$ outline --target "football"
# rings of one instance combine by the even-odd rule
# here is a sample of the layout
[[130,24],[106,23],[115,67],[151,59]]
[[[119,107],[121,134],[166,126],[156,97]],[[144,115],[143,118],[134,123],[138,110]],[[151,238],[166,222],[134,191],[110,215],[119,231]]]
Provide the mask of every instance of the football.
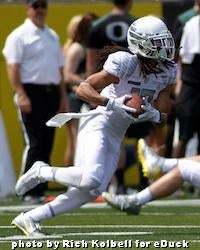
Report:
[[126,105],[129,107],[134,108],[137,110],[136,113],[132,113],[130,114],[134,117],[137,117],[145,111],[141,108],[141,106],[143,103],[142,96],[141,98],[138,94],[134,93],[129,93],[131,94],[127,94],[132,96],[132,98],[126,101],[125,104]]

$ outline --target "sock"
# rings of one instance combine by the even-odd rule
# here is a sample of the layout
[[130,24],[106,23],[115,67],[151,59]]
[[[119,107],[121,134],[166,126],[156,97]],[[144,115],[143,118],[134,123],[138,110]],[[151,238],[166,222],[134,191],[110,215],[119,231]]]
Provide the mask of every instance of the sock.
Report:
[[160,165],[159,165],[161,169],[162,172],[164,173],[168,172],[176,166],[178,162],[178,159],[176,158],[169,158],[159,157],[161,158],[160,161]]
[[146,188],[138,193],[136,194],[137,204],[138,205],[143,205],[152,200],[153,200],[153,196],[151,192],[150,191],[149,187]]
[[101,183],[100,180],[88,172],[84,172],[83,168],[73,166],[71,167],[47,167],[43,166],[45,167],[41,167],[40,174],[46,181],[52,181],[56,182],[65,186],[70,186],[78,188],[85,190],[90,190],[97,189]]
[[48,166],[50,167],[44,166],[43,165],[40,169],[40,175],[47,181],[52,181],[54,177],[55,172],[54,167],[52,167]]
[[77,208],[86,203],[95,199],[97,197],[92,195],[89,191],[82,191],[78,189],[74,188],[67,192],[56,197],[56,199],[46,204],[31,210],[25,213],[25,216],[31,217],[35,222],[37,222],[53,217],[53,216],[65,213]]
[[81,181],[83,169],[76,167],[49,167],[43,166],[45,167],[41,167],[40,173],[43,178],[47,181],[54,181],[65,186],[72,186],[79,187]]
[[36,222],[40,222],[38,221],[46,219],[53,217],[54,215],[52,214],[51,207],[50,208],[49,203],[46,204],[41,206],[40,206],[25,213],[25,216],[30,217]]
[[192,184],[196,187],[200,188],[200,162],[198,162],[191,160],[187,160],[183,159],[178,161],[178,167],[181,173],[181,175],[184,181],[187,181]]

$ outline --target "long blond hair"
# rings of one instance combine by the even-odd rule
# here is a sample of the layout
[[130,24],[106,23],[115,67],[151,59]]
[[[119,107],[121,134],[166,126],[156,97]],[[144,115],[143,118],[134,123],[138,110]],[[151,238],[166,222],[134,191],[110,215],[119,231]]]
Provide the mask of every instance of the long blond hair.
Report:
[[66,31],[67,35],[67,39],[65,43],[63,48],[64,52],[64,54],[65,54],[70,46],[73,42],[73,37],[77,29],[79,24],[81,21],[83,17],[83,15],[75,15],[77,16],[73,16],[67,26]]
[[89,33],[92,23],[97,17],[98,16],[94,13],[93,13],[90,12],[83,15],[78,15],[73,17],[70,21],[67,27],[67,30],[68,38],[64,46],[65,53],[67,51],[70,46],[73,42],[77,42],[83,45],[84,46],[86,46],[89,37]]

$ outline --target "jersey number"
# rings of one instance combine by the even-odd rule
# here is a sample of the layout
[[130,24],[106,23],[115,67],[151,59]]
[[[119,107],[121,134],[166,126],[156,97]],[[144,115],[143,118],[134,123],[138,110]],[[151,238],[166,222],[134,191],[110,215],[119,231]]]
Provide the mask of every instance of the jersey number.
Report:
[[153,99],[155,92],[155,90],[144,89],[134,88],[134,86],[131,90],[131,93],[136,93],[141,96],[144,97],[148,97],[147,100],[149,102],[151,102]]

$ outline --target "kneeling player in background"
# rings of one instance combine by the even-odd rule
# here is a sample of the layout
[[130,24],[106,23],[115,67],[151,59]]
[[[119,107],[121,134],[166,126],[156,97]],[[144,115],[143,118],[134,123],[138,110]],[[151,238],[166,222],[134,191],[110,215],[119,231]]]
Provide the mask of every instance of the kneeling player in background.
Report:
[[165,158],[157,155],[146,143],[144,139],[140,139],[138,143],[138,148],[139,158],[141,162],[143,169],[144,175],[148,177],[152,177],[159,173],[165,174],[154,182],[148,187],[138,193],[129,195],[115,195],[108,193],[104,192],[103,196],[106,202],[113,207],[126,212],[129,214],[139,214],[141,206],[153,200],[168,196],[178,190],[182,186],[184,181],[186,181],[192,184],[196,187],[200,187],[200,155],[180,159],[174,158]]

